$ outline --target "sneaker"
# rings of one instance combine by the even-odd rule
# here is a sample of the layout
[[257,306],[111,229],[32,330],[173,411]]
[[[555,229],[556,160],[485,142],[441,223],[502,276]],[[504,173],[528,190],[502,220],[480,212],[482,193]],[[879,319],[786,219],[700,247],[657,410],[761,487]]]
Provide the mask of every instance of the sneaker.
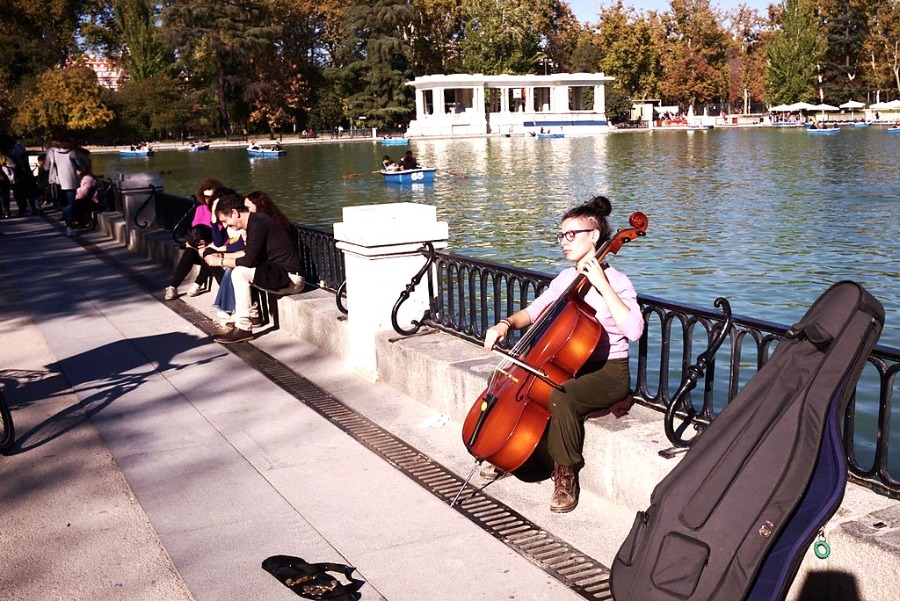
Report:
[[193,283],[189,288],[187,294],[190,297],[194,297],[198,296],[201,292],[201,286],[197,283]]
[[68,226],[65,229],[65,236],[70,237],[74,237],[76,234],[73,228]]
[[176,288],[172,286],[168,286],[165,290],[165,300],[173,300],[177,297],[177,293]]
[[253,337],[252,331],[248,330],[243,330],[234,326],[229,332],[221,336],[214,337],[214,341],[221,344],[229,344],[242,342],[251,340]]
[[510,472],[507,472],[493,465],[488,465],[479,472],[479,476],[486,481],[490,482],[504,478],[510,475]]

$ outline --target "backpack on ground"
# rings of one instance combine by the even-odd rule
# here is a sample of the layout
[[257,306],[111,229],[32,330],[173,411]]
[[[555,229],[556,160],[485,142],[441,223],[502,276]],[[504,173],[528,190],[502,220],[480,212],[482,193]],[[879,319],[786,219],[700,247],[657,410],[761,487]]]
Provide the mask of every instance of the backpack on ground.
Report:
[[786,333],[767,362],[694,443],[677,466],[654,488],[648,510],[638,513],[633,528],[615,556],[611,573],[611,589],[616,601],[653,601],[664,600],[725,601],[782,599],[786,595],[808,547],[842,501],[848,469],[838,427],[866,361],[881,332],[885,318],[882,304],[856,283],[845,281],[834,284],[814,302],[803,318]]

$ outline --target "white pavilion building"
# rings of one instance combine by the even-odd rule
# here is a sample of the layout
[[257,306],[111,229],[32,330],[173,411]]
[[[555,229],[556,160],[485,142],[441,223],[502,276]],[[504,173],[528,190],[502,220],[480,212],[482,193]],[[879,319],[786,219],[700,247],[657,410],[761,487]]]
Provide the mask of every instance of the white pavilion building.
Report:
[[416,106],[416,117],[409,125],[407,137],[417,137],[496,134],[501,135],[517,135],[541,133],[557,133],[567,135],[589,135],[608,132],[609,128],[605,112],[605,85],[615,79],[600,73],[557,73],[548,75],[427,75],[406,83],[415,88]]

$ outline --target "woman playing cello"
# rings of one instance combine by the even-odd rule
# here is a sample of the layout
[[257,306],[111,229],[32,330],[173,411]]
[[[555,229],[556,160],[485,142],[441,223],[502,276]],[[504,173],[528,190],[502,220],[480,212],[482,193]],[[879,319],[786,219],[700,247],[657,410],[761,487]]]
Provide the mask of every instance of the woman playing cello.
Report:
[[[591,412],[611,406],[628,395],[630,380],[628,354],[628,341],[637,341],[643,333],[644,322],[633,285],[625,274],[597,260],[594,255],[599,247],[610,239],[612,232],[606,217],[611,213],[611,202],[603,196],[595,196],[585,203],[571,209],[564,215],[557,238],[565,255],[574,265],[564,270],[552,280],[548,289],[526,308],[500,321],[485,333],[484,347],[490,350],[512,330],[526,327],[535,322],[545,308],[554,302],[581,273],[592,284],[584,302],[596,311],[596,317],[603,329],[600,339],[589,359],[574,377],[549,393],[550,420],[546,431],[548,451],[554,463],[553,475],[554,489],[550,505],[551,511],[559,513],[572,511],[578,503],[579,490],[577,472],[583,465],[584,419]],[[492,480],[504,475],[497,467],[490,466],[481,471],[482,478]]]

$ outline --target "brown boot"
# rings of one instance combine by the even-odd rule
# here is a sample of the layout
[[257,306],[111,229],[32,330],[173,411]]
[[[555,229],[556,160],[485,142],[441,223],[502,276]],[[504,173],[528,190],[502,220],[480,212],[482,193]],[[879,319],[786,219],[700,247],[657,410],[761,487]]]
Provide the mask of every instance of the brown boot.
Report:
[[552,477],[555,486],[550,505],[551,511],[557,513],[564,513],[572,511],[578,505],[579,489],[577,474],[573,467],[554,465]]

